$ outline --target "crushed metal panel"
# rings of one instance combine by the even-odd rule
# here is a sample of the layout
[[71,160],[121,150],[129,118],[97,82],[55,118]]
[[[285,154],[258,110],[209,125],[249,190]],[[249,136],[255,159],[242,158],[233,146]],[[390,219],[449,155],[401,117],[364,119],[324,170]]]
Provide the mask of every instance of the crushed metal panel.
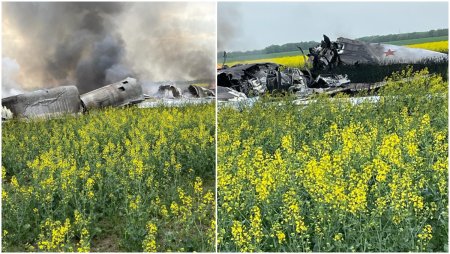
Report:
[[217,81],[219,86],[228,87],[243,93],[247,95],[256,95],[265,92],[267,89],[266,84],[269,84],[277,78],[276,74],[279,70],[279,65],[272,63],[257,63],[255,64],[247,64],[235,65],[229,68],[223,69],[218,72]]
[[73,86],[62,86],[57,88],[39,90],[9,97],[2,99],[2,106],[10,110],[14,116],[27,118],[38,117],[43,117],[67,113],[78,113],[81,109],[81,102],[79,93],[77,87]]
[[[313,94],[312,88],[325,88],[345,86],[351,82],[346,75],[326,74],[317,76],[313,75],[308,69],[302,70],[295,68],[289,68],[273,63],[257,63],[253,64],[238,65],[222,70],[218,73],[218,86],[228,87],[244,94],[249,97],[260,95],[267,91],[271,92],[278,91],[286,91],[292,93],[300,92],[300,94],[309,95]],[[323,44],[326,45],[325,41]]]
[[101,108],[111,106],[123,106],[143,101],[144,99],[143,93],[141,85],[137,83],[136,79],[129,77],[121,81],[111,84],[81,95],[81,99],[84,105],[87,110],[97,108]]

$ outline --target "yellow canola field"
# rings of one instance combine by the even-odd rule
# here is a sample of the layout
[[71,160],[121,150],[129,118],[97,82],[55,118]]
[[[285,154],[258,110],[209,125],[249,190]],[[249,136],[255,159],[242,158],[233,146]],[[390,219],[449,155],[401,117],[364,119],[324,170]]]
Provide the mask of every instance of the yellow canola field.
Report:
[[414,73],[410,69],[393,77],[379,95],[385,96],[377,103],[365,103],[354,106],[344,98],[331,101],[324,97],[306,106],[298,106],[287,101],[281,102],[261,101],[251,107],[238,110],[226,107],[219,109],[218,116],[218,241],[220,251],[263,252],[372,252],[445,251],[448,237],[448,138],[447,83],[440,77],[425,71]]
[[215,146],[215,108],[214,104],[173,108],[156,108],[140,109],[135,107],[110,109],[90,112],[86,115],[72,116],[48,120],[10,121],[2,124],[2,251],[84,252],[93,251],[144,251],[148,252],[179,251],[204,251],[211,252],[215,250],[215,200],[214,188]]
[[227,63],[228,66],[232,66],[236,64],[242,63],[259,63],[270,62],[279,64],[287,66],[294,67],[303,66],[304,62],[304,57],[300,55],[296,56],[289,56],[273,58],[267,58],[263,59],[251,60],[236,61]]
[[407,45],[407,47],[416,48],[418,48],[430,50],[439,52],[448,53],[448,41],[440,41],[436,42],[432,42],[424,43],[417,44]]

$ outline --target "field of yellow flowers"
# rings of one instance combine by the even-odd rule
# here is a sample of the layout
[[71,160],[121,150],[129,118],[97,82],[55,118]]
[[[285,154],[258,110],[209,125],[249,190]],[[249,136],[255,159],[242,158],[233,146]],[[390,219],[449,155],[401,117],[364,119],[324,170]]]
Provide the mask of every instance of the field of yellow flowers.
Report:
[[228,66],[232,66],[239,63],[244,64],[259,63],[270,62],[292,67],[296,67],[303,66],[305,62],[305,57],[302,55],[299,55],[295,56],[287,56],[271,58],[258,59],[254,60],[248,60],[236,61],[227,63]]
[[383,96],[378,103],[365,102],[354,106],[344,99],[336,100],[321,98],[305,106],[298,106],[287,100],[282,103],[271,103],[269,99],[258,102],[252,107],[244,107],[238,110],[228,107],[220,108],[218,116],[218,251],[255,251],[325,252],[352,251],[367,252],[448,251],[448,112],[447,83],[441,77],[426,71],[414,72],[409,69],[391,76],[387,86],[378,93]]
[[13,121],[2,123],[2,247],[4,251],[147,251],[215,251],[215,202],[214,198],[215,154],[215,104],[208,104],[175,108],[162,107],[143,109],[132,107],[121,109],[108,109],[79,116],[70,116],[49,120]]
[[436,42],[432,42],[422,43],[417,44],[407,45],[407,47],[416,48],[418,48],[430,50],[444,53],[448,53],[448,41],[440,41]]

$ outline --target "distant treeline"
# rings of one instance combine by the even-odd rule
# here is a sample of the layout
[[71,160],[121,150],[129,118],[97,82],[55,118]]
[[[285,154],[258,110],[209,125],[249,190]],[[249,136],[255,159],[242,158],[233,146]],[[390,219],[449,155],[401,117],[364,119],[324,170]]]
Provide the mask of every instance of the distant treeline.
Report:
[[[251,56],[268,54],[286,52],[298,51],[300,50],[296,47],[299,46],[306,52],[308,48],[316,46],[320,42],[311,41],[306,42],[290,43],[280,45],[272,45],[260,50],[243,51],[227,52],[227,58],[230,60],[234,58],[240,58],[246,56]],[[429,37],[448,36],[448,29],[438,29],[436,30],[432,30],[425,32],[417,32],[398,34],[394,34],[378,36],[369,36],[358,38],[358,40],[369,42],[384,42],[406,40],[424,38]],[[223,59],[223,52],[218,52],[217,59]],[[331,39],[333,40],[337,38]]]
[[358,40],[362,40],[362,41],[378,43],[379,42],[386,42],[395,41],[406,40],[424,38],[431,37],[448,36],[448,29],[439,29],[435,30],[431,30],[426,32],[417,32],[407,33],[397,34],[393,34],[378,36],[369,36],[358,38]]
[[[319,42],[311,41],[307,41],[309,42],[289,43],[281,45],[272,45],[260,50],[243,51],[227,52],[227,58],[231,59],[236,57],[257,55],[268,54],[276,53],[285,52],[299,51],[300,52],[297,46],[299,46],[305,51],[307,51],[309,47],[313,47],[320,43]],[[223,52],[218,52],[218,58],[221,59],[223,58]]]

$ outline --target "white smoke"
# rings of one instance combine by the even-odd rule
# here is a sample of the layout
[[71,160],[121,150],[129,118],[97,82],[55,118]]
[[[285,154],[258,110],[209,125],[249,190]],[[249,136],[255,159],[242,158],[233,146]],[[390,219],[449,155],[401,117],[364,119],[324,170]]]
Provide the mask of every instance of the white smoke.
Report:
[[20,84],[17,82],[20,70],[20,67],[16,60],[7,57],[3,57],[2,60],[2,98],[11,96],[23,93],[23,91],[21,88]]

